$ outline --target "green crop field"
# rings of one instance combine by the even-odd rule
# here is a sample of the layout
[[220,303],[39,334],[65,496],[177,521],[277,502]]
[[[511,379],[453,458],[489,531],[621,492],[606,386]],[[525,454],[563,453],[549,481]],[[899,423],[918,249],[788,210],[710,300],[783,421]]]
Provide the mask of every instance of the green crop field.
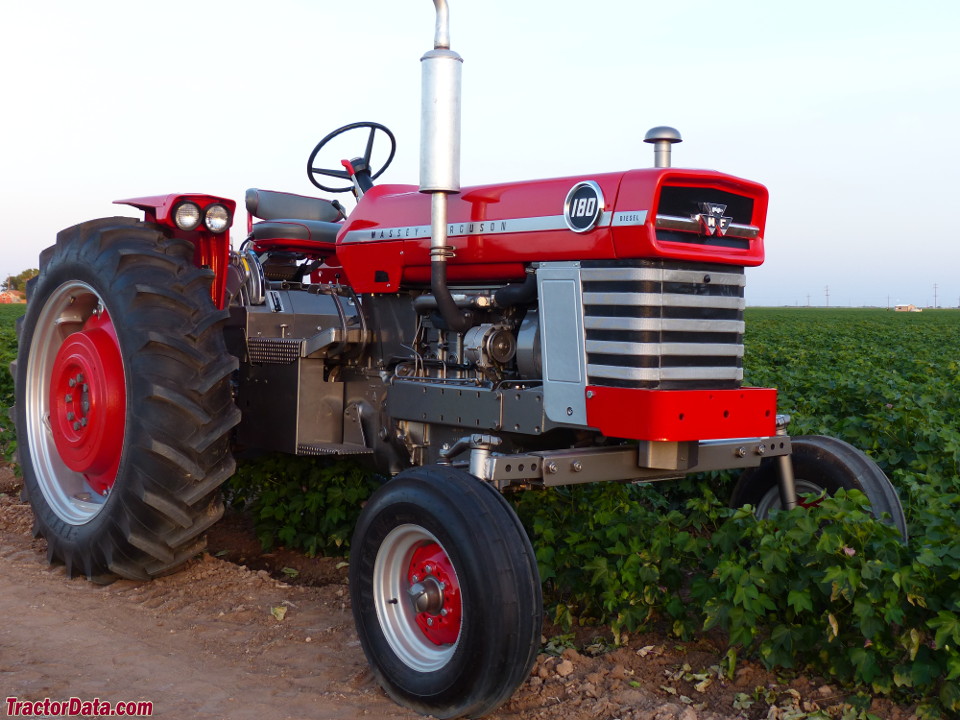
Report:
[[[657,625],[684,639],[709,629],[722,630],[730,645],[729,659],[751,654],[772,667],[812,669],[869,694],[888,694],[902,700],[920,702],[919,715],[931,718],[960,712],[960,311],[943,310],[907,313],[867,309],[750,308],[747,312],[745,372],[747,384],[779,388],[780,410],[791,415],[790,434],[828,434],[857,445],[876,460],[894,483],[905,507],[911,538],[904,544],[895,529],[870,517],[864,495],[853,492],[826,500],[812,510],[775,512],[769,520],[757,521],[749,511],[725,506],[735,478],[724,473],[649,486],[595,485],[518,493],[514,503],[534,542],[552,618],[559,626],[592,625],[603,627],[614,644],[630,633]],[[368,478],[339,466],[334,472],[318,471],[313,460],[270,458],[267,465],[243,465],[230,491],[256,510],[262,539],[312,551],[345,548],[359,503],[372,486]],[[24,306],[0,306],[0,361],[5,369],[15,352],[14,322]],[[6,406],[12,403],[12,380],[0,372],[0,387]],[[5,451],[13,450],[11,423],[0,415]]]

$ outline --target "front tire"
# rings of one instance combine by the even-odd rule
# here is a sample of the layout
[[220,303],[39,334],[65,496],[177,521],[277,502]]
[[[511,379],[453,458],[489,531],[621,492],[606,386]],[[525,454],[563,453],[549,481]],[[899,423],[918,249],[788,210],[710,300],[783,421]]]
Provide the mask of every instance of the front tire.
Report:
[[[797,436],[791,438],[792,451],[791,456],[795,478],[795,488],[798,496],[827,494],[831,495],[842,489],[855,489],[864,493],[870,501],[873,513],[878,519],[887,515],[906,541],[908,535],[904,512],[895,488],[877,464],[862,451],[836,438],[821,436]],[[732,494],[731,507],[752,505],[758,518],[766,518],[774,510],[782,509],[779,487],[779,458],[768,458],[763,460],[760,466],[746,471],[742,474]],[[799,504],[804,505],[803,497],[798,497]]]
[[225,349],[222,326],[227,314],[215,308],[210,297],[212,274],[193,265],[193,244],[167,237],[156,229],[131,218],[111,218],[85,223],[60,232],[56,245],[42,252],[40,274],[28,287],[28,309],[18,329],[19,347],[15,378],[18,451],[27,495],[35,514],[34,532],[47,538],[49,561],[63,563],[69,575],[83,574],[91,579],[107,581],[117,576],[141,581],[171,571],[202,549],[202,533],[223,514],[218,488],[235,470],[229,451],[229,431],[240,419],[230,395],[229,376],[238,363]]
[[506,701],[529,674],[539,649],[543,605],[533,549],[513,510],[496,490],[466,472],[449,467],[429,466],[407,470],[378,490],[368,502],[359,519],[351,547],[350,580],[352,608],[362,647],[380,684],[396,702],[437,718],[480,717]]

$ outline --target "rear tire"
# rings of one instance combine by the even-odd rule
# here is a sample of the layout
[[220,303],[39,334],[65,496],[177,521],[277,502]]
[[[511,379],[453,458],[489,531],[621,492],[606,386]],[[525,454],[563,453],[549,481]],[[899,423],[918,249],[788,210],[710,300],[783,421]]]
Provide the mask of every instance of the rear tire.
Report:
[[379,682],[395,701],[418,712],[440,718],[480,717],[504,703],[528,676],[539,649],[542,618],[542,600],[536,562],[530,543],[513,510],[496,490],[466,472],[449,467],[431,466],[409,469],[379,489],[368,502],[359,519],[351,547],[350,580],[352,607],[362,647]]
[[229,447],[229,431],[240,419],[231,398],[229,378],[238,361],[225,350],[222,326],[228,314],[215,308],[210,293],[213,274],[193,265],[194,246],[131,218],[110,218],[77,225],[58,234],[56,245],[42,252],[40,274],[27,288],[28,310],[18,329],[19,349],[15,376],[18,450],[27,495],[35,514],[34,533],[47,539],[49,561],[63,563],[69,575],[82,574],[106,582],[116,577],[141,580],[170,572],[204,548],[202,533],[223,514],[218,488],[235,470]]
[[[904,512],[895,488],[877,464],[863,452],[839,439],[823,436],[797,436],[791,438],[792,450],[791,456],[798,496],[824,493],[831,495],[842,489],[856,489],[864,493],[870,501],[873,513],[878,519],[888,515],[892,524],[896,526],[905,541],[908,536]],[[749,469],[742,474],[733,492],[731,506],[753,505],[758,518],[767,518],[772,510],[783,509],[779,493],[779,458],[766,458],[758,468]]]

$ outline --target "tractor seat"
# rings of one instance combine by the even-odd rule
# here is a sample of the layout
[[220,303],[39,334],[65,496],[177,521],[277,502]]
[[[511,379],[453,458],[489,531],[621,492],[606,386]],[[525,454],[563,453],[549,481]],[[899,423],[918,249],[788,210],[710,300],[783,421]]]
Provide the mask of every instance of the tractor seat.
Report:
[[252,236],[258,250],[281,250],[307,253],[332,252],[342,224],[336,221],[343,219],[344,214],[339,204],[324,199],[279,192],[256,189],[250,189],[245,193],[246,207],[251,216],[263,220],[252,225]]

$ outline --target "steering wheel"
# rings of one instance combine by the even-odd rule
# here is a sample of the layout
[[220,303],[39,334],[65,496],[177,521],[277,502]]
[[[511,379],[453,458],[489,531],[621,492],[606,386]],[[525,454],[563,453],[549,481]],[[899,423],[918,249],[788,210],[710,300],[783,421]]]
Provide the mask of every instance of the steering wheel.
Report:
[[[354,160],[361,160],[371,174],[370,180],[376,179],[383,173],[393,160],[396,149],[396,141],[391,131],[382,124],[370,122],[356,122],[341,127],[330,133],[319,142],[310,154],[307,165],[308,177],[312,184],[324,191],[335,193],[345,192],[353,189],[352,179],[349,172],[345,169],[336,169],[315,167],[314,162],[321,149],[340,135],[354,130],[369,129],[364,155]],[[374,141],[378,131],[382,132],[390,142],[390,150],[388,158],[382,166],[375,172],[369,166],[372,155]],[[349,184],[343,187],[330,187],[320,183],[317,179],[318,175],[350,180]]]

